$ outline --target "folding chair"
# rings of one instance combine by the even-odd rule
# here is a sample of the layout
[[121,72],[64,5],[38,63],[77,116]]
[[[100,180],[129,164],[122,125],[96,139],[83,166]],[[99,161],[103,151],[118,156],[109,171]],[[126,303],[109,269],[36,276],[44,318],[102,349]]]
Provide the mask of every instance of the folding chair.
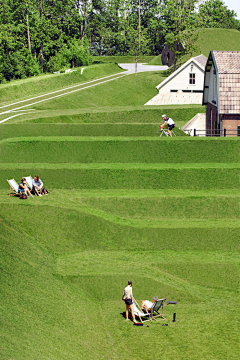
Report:
[[[156,321],[157,321],[156,318],[160,317],[164,320],[166,320],[166,319],[163,315],[163,305],[166,300],[166,298],[162,299],[158,299],[153,305],[151,309],[151,318],[155,320]],[[162,313],[159,313],[159,311],[162,307]]]
[[33,186],[32,185],[32,180],[33,180],[31,176],[32,175],[25,177],[26,181],[26,183],[30,191],[32,191]]
[[[134,310],[134,315],[138,317],[140,319],[141,323],[147,322],[148,321],[152,321],[151,314],[152,313],[146,313],[142,312],[139,306],[136,302],[136,299],[133,304]],[[148,317],[148,319],[146,320],[141,319],[145,317]]]
[[[19,195],[19,186],[15,180],[16,179],[10,179],[12,180],[7,180],[8,184],[9,182],[10,188],[9,196]],[[14,191],[14,193],[11,193],[11,191]]]

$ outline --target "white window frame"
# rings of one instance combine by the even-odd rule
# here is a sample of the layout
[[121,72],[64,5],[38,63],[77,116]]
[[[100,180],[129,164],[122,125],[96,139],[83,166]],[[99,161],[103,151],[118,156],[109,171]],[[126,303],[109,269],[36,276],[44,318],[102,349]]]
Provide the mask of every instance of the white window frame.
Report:
[[[191,85],[195,86],[196,84],[196,73],[189,73],[189,85]],[[191,84],[191,81],[194,81],[194,83],[192,82]]]

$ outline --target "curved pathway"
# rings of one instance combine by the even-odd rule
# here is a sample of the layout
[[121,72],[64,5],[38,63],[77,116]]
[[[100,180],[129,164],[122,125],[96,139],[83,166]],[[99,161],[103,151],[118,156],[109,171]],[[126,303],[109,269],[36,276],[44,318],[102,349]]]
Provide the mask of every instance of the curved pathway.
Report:
[[[147,65],[142,63],[138,63],[137,66],[137,72],[157,71],[161,71],[169,69],[168,68],[168,66],[163,66],[151,65]],[[121,68],[127,70],[131,73],[135,73],[135,63],[121,63],[119,64],[118,64]]]

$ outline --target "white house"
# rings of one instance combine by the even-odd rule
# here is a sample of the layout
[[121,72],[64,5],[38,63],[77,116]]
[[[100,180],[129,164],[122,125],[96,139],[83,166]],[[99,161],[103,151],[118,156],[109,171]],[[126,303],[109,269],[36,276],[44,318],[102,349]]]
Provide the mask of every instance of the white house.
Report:
[[205,67],[207,59],[203,54],[198,56],[190,59],[167,78],[156,87],[159,93],[144,105],[160,105],[183,104],[202,104],[203,88]]

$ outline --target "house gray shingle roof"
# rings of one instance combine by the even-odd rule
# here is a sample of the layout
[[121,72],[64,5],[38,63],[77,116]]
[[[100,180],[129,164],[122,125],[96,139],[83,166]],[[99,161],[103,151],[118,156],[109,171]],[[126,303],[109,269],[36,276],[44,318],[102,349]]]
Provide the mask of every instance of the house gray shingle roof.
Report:
[[219,76],[219,93],[220,109],[220,113],[231,114],[240,114],[240,51],[213,51],[213,52],[217,67]]
[[207,58],[202,54],[194,58],[201,66],[205,68],[207,62]]

